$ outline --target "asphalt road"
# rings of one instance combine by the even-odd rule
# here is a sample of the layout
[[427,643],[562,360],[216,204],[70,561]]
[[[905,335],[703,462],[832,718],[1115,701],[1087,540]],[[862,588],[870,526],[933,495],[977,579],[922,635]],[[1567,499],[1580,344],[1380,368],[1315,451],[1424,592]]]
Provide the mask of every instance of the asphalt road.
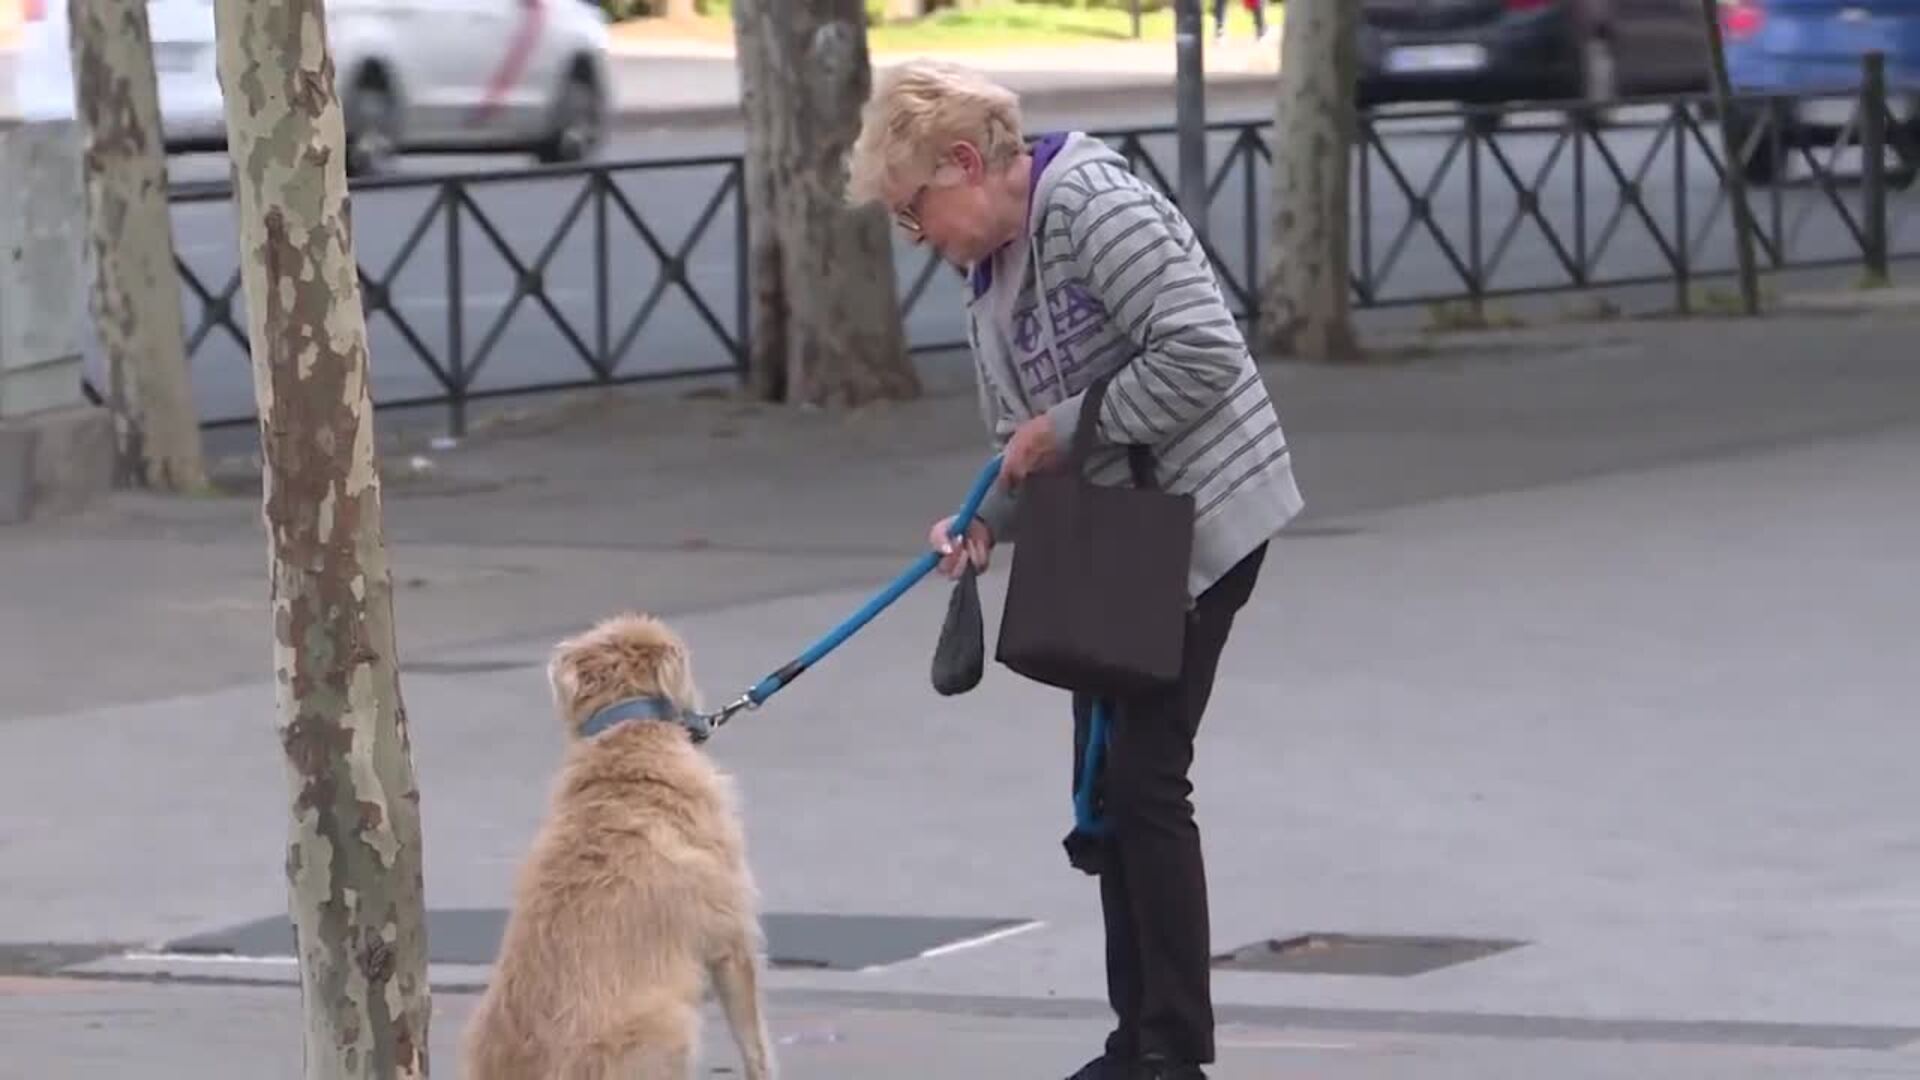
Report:
[[[432,185],[362,189],[354,199],[355,240],[364,268],[386,284],[394,312],[370,319],[377,398],[385,402],[436,394],[443,379],[486,392],[594,376],[588,357],[613,352],[615,374],[664,373],[725,365],[739,322],[739,207],[732,197],[712,201],[732,173],[728,163],[658,163],[738,153],[741,134],[725,128],[691,132],[628,130],[604,154],[619,198],[587,198],[581,173],[502,178],[499,171],[526,168],[521,158],[420,157],[403,164],[405,176],[461,175],[467,177],[456,250],[443,209],[421,227],[440,192]],[[1699,142],[1659,130],[1660,108],[1622,112],[1598,139],[1571,140],[1551,114],[1521,119],[1473,152],[1456,122],[1405,118],[1388,121],[1355,171],[1355,268],[1374,305],[1415,305],[1465,294],[1476,276],[1490,290],[1548,289],[1667,276],[1681,255],[1697,271],[1725,271],[1734,265],[1731,219]],[[1221,174],[1207,223],[1231,281],[1245,283],[1269,227],[1268,169],[1221,130],[1210,138],[1209,161]],[[1858,246],[1833,203],[1837,196],[1857,217],[1861,191],[1849,181],[1831,195],[1808,179],[1757,193],[1756,214],[1764,227],[1784,235],[1791,260],[1856,259]],[[217,293],[231,281],[238,261],[228,203],[176,203],[174,228],[181,257],[200,284]],[[245,353],[235,337],[216,327],[195,347],[196,394],[206,419],[250,416],[253,404]],[[911,340],[922,346],[956,342],[961,334],[961,284],[953,272],[935,270],[906,318]],[[1097,130],[1172,124],[1169,107],[1155,114],[1132,109],[1033,117],[1035,127],[1068,123]],[[1913,197],[1899,190],[1889,194],[1892,250],[1920,250],[1920,228],[1909,219]],[[175,181],[184,185],[224,177],[224,160],[203,156],[175,161]],[[896,248],[897,287],[904,296],[927,270],[926,257],[902,244]],[[1140,140],[1169,182],[1175,179],[1176,148],[1170,130]],[[662,274],[654,244],[672,260],[684,256],[686,288],[670,284],[638,322]],[[551,245],[537,296],[516,297],[516,275],[503,247],[523,266],[534,266]],[[1211,112],[1215,122],[1265,119],[1258,105],[1228,97]],[[190,290],[186,302],[190,334],[202,324],[202,305]],[[1621,197],[1623,179],[1636,185],[1646,213]],[[627,216],[627,207],[652,235],[652,244]],[[1520,193],[1537,188],[1534,208]]]

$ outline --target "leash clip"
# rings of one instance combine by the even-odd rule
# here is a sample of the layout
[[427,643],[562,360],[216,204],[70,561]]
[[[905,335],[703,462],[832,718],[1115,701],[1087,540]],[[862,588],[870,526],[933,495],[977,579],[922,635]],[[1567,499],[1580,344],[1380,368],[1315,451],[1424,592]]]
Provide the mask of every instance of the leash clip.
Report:
[[723,726],[738,712],[756,710],[760,704],[749,694],[744,694],[711,715],[710,720],[712,727],[716,729]]

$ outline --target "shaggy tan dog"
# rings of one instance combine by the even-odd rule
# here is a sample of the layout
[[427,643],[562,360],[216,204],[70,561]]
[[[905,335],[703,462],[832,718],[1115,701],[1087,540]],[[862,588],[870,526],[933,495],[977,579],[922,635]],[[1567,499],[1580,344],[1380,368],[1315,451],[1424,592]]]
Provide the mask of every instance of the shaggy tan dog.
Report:
[[677,711],[701,708],[685,646],[665,624],[646,616],[623,614],[557,646],[548,669],[555,701],[572,741],[552,799],[551,810],[523,867],[494,975],[465,1035],[465,1067],[470,1080],[683,1080],[693,1075],[704,992],[710,977],[751,1080],[770,1080],[774,1074],[758,986],[762,939],[732,785],[674,720],[626,720],[589,738],[580,737],[581,725],[606,705],[657,695]]

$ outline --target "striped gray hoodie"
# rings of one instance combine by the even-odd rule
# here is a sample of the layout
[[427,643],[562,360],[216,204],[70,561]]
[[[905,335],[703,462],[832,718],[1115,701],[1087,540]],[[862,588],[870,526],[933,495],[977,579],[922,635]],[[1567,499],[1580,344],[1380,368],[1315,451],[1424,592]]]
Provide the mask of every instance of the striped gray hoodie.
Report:
[[[1118,368],[1101,409],[1086,475],[1097,484],[1130,483],[1125,443],[1149,444],[1162,488],[1195,497],[1196,535],[1188,589],[1196,597],[1297,515],[1303,507],[1279,417],[1195,234],[1173,204],[1129,169],[1124,158],[1096,138],[1079,132],[1042,138],[1036,145],[1028,233],[973,269],[975,296],[969,306],[969,335],[978,369],[980,404],[995,444],[1002,447],[1020,423],[1044,411],[1051,415],[1062,455],[1071,443],[1085,389],[1097,378]],[[1013,533],[1016,493],[998,485],[980,512],[999,542],[1018,542]]]

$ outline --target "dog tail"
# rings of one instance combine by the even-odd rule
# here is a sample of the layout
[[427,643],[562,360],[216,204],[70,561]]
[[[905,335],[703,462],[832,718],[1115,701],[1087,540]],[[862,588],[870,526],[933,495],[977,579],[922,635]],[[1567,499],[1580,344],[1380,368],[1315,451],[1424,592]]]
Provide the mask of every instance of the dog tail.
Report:
[[559,1076],[563,1080],[687,1080],[692,1076],[701,1023],[699,1012],[679,997],[651,993],[622,1007],[619,1018],[572,1050]]

